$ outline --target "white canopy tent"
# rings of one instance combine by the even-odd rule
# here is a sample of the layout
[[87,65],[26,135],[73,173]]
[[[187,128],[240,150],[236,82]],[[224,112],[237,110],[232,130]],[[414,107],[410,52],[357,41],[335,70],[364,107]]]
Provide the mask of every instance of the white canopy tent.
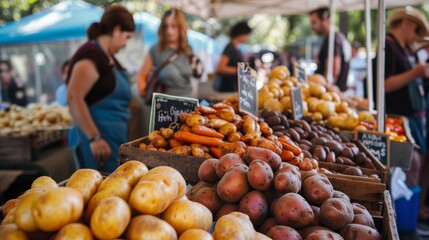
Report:
[[[213,18],[223,19],[241,16],[249,16],[257,14],[273,14],[294,15],[306,13],[316,8],[330,6],[330,0],[248,0],[158,0],[162,3],[182,10],[186,12],[206,19]],[[339,11],[362,10],[365,6],[365,0],[333,0],[333,5],[334,9]],[[391,7],[407,5],[416,5],[424,2],[424,0],[386,0],[386,6]],[[370,4],[371,8],[378,8],[378,0],[370,0]]]
[[[259,14],[272,14],[293,15],[304,14],[314,9],[330,6],[332,16],[335,11],[365,10],[366,27],[367,71],[367,93],[369,104],[369,110],[373,111],[373,90],[372,68],[370,56],[371,41],[370,8],[378,9],[377,24],[378,28],[377,37],[377,79],[381,79],[377,83],[377,103],[378,115],[377,119],[378,125],[378,131],[384,132],[384,80],[384,62],[384,58],[386,7],[395,7],[409,5],[417,5],[425,2],[425,0],[326,0],[225,0],[158,0],[162,3],[182,10],[183,11],[206,19],[213,18],[221,19]],[[334,29],[333,21],[331,21],[328,64],[328,80],[332,80],[333,65]]]

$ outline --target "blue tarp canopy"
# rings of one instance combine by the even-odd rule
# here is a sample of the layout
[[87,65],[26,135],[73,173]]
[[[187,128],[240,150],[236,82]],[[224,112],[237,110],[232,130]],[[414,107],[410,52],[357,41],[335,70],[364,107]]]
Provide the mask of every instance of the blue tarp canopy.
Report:
[[37,43],[68,40],[85,38],[86,34],[86,30],[92,22],[99,21],[103,13],[103,9],[79,0],[68,0],[59,3],[50,8],[29,16],[25,17],[18,21],[8,23],[0,28],[0,46],[11,45],[32,44]]

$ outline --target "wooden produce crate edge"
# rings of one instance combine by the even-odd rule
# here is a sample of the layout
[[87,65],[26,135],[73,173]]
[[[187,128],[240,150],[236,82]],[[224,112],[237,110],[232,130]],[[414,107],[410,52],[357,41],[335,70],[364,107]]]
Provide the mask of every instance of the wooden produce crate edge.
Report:
[[191,156],[188,156],[171,153],[146,150],[141,149],[137,146],[141,143],[147,141],[147,136],[124,144],[120,146],[119,153],[119,164],[123,163],[130,160],[138,160],[144,163],[149,169],[160,166],[169,166],[174,168],[180,172],[186,181],[191,183],[195,183],[199,181],[198,174],[198,170],[200,166],[205,159]]

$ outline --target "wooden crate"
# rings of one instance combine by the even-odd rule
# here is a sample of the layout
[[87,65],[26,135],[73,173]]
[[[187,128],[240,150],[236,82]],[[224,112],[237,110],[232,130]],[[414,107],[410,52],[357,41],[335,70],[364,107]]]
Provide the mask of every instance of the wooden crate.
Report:
[[383,194],[383,208],[382,215],[380,216],[373,216],[375,225],[377,229],[379,229],[383,236],[383,239],[388,240],[400,240],[399,236],[396,223],[396,215],[395,211],[393,207],[392,201],[390,193],[386,190]]
[[133,160],[137,160],[143,162],[149,169],[160,166],[169,166],[179,171],[188,183],[195,183],[199,181],[198,174],[198,170],[200,166],[205,159],[191,156],[180,155],[176,154],[154,151],[140,149],[139,146],[140,143],[147,143],[148,139],[146,137],[121,145],[119,151],[119,165],[127,161]]
[[324,173],[328,178],[332,184],[335,190],[343,192],[348,195],[352,202],[356,202],[361,204],[366,207],[371,214],[379,216],[382,215],[384,197],[384,193],[386,189],[386,184],[380,182],[374,179],[346,175],[334,174],[328,174]]
[[[388,176],[389,172],[387,168],[377,159],[374,156],[360,141],[358,141],[354,143],[359,147],[360,151],[364,152],[370,159],[373,164],[374,164],[375,168],[376,169],[363,168],[361,167],[363,174],[368,176],[374,174],[376,174],[380,179],[381,183],[387,184],[388,180]],[[346,168],[350,167],[349,165],[330,163],[319,161],[319,167],[328,169],[329,170],[335,172],[339,172],[339,173],[343,172]],[[361,177],[360,179],[358,176],[357,180],[358,179],[364,180],[365,178]]]

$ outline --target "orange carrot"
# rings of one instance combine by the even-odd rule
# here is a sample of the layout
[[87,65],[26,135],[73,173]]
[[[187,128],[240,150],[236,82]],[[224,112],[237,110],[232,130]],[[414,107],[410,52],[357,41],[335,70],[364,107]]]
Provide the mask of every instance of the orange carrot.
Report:
[[211,147],[209,148],[211,153],[212,153],[215,158],[221,158],[222,156],[221,151],[219,147]]
[[223,139],[224,137],[225,136],[215,130],[205,126],[201,125],[196,125],[198,126],[193,126],[191,131],[196,134],[205,136],[210,137],[219,138]]
[[174,137],[178,140],[183,142],[194,143],[198,143],[207,146],[212,147],[216,147],[220,146],[223,142],[221,139],[217,138],[204,136],[192,133],[193,132],[187,132],[179,131],[174,134]]

